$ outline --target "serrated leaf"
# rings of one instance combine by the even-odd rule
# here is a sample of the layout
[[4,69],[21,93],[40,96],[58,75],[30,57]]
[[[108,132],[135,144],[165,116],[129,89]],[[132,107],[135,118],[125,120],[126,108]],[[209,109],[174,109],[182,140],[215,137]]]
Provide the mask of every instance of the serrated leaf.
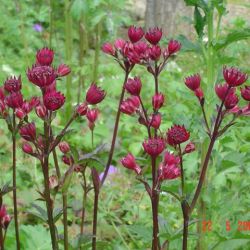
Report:
[[203,17],[201,14],[201,13],[198,7],[196,5],[194,12],[194,26],[197,33],[199,37],[203,37],[204,32],[203,31],[206,24],[206,16]]

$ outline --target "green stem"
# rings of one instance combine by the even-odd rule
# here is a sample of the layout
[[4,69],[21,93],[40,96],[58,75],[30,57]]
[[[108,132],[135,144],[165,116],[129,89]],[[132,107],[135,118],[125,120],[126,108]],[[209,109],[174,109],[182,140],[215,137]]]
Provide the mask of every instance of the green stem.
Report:
[[19,229],[18,220],[18,216],[17,199],[17,195],[16,176],[16,121],[15,110],[13,110],[13,128],[12,135],[13,157],[12,162],[13,160],[13,195],[14,213],[15,230],[16,244],[16,248],[19,250],[20,248]]
[[49,47],[52,48],[52,41],[53,27],[53,0],[51,0],[49,1],[50,7],[50,27],[49,42]]

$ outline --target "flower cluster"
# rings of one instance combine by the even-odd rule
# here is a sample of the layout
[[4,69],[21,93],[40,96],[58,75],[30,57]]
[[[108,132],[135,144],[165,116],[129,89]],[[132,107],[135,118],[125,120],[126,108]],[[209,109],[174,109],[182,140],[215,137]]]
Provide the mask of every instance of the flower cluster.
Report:
[[[117,60],[124,70],[131,70],[135,64],[140,64],[146,66],[149,72],[153,74],[158,70],[158,74],[162,70],[166,63],[168,58],[176,53],[181,49],[181,45],[178,41],[174,40],[169,40],[167,47],[160,47],[159,43],[161,40],[163,35],[162,30],[156,27],[150,29],[145,33],[141,27],[130,26],[128,30],[128,36],[129,40],[117,39],[113,44],[109,43],[105,43],[102,47],[103,52],[108,54],[112,56]],[[161,58],[162,60],[156,70],[153,65],[160,60]]]

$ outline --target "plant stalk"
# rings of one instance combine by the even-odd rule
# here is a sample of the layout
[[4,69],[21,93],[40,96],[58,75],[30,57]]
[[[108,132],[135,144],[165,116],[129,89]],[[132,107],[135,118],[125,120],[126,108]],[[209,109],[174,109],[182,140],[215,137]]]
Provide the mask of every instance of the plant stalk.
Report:
[[97,229],[97,223],[98,209],[99,193],[99,191],[95,190],[93,191],[95,192],[94,199],[94,204],[93,219],[93,223],[92,240],[92,250],[96,250],[96,243],[97,235],[96,237]]
[[63,199],[63,217],[64,233],[64,250],[68,250],[68,229],[67,214],[67,193],[66,193],[62,195]]
[[187,202],[184,200],[182,203],[183,220],[183,239],[182,250],[187,250],[187,246],[188,234],[188,230],[189,218],[189,214]]

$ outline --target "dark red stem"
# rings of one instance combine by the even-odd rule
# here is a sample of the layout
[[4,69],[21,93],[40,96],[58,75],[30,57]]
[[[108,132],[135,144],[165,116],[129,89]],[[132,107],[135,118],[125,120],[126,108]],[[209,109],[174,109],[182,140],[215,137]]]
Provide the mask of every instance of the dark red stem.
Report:
[[94,204],[93,219],[93,223],[92,240],[92,250],[96,250],[96,245],[97,235],[96,237],[97,229],[97,223],[98,209],[99,193],[99,191],[94,190],[95,194],[94,199]]

